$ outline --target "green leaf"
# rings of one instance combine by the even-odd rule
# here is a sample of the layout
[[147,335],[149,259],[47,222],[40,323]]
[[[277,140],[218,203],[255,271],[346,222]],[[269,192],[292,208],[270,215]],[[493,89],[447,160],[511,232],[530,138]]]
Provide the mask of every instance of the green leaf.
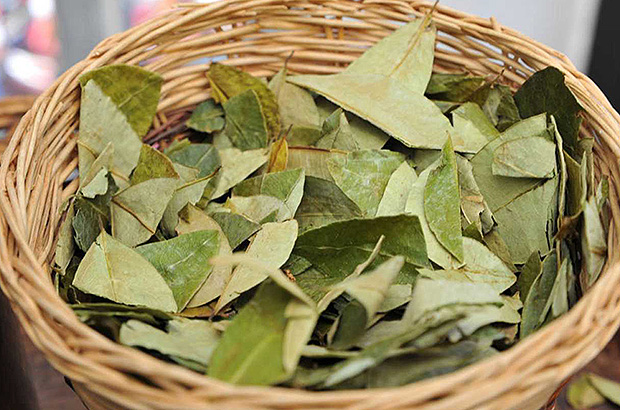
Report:
[[80,190],[81,195],[86,198],[93,198],[98,195],[102,195],[106,193],[108,189],[108,169],[102,168],[93,178],[90,183]]
[[[447,333],[454,327],[455,314],[450,311],[446,314],[436,315],[427,315],[408,327],[402,329],[392,336],[368,346],[357,355],[344,361],[331,366],[327,372],[321,372],[315,377],[300,386],[317,385],[324,387],[335,386],[360,374],[366,370],[376,366],[388,359],[401,345],[408,343],[408,352],[412,353],[418,350],[435,344],[446,337]],[[294,386],[298,385],[298,379],[292,381]]]
[[315,345],[306,345],[302,351],[302,356],[308,358],[315,358],[328,359],[332,358],[341,359],[345,358],[354,357],[357,355],[357,352],[347,351],[336,351],[330,350],[324,347]]
[[349,300],[345,299],[343,307],[339,309],[339,314],[329,330],[327,334],[327,342],[330,349],[337,350],[346,350],[354,346],[355,343],[364,333],[367,322],[367,315],[366,310],[362,304],[356,299]]
[[248,90],[229,99],[222,104],[226,115],[226,124],[224,132],[234,145],[243,151],[267,147],[269,139],[266,118],[262,110],[258,94],[253,90]]
[[376,261],[377,265],[394,256],[403,255],[407,261],[397,283],[410,283],[415,275],[416,267],[430,267],[427,257],[423,234],[417,217],[409,215],[400,216],[382,217],[371,219],[357,219],[335,222],[325,226],[309,230],[299,236],[293,253],[308,260],[315,267],[296,277],[301,286],[319,300],[325,293],[327,288],[343,280],[361,263],[369,258],[377,242],[382,235],[386,237]]
[[551,307],[548,302],[551,296],[558,271],[557,255],[553,251],[543,260],[543,267],[541,272],[534,281],[531,286],[525,301],[522,315],[521,334],[521,338],[525,338],[543,325]]
[[291,126],[310,127],[319,127],[321,122],[318,109],[311,94],[302,88],[287,82],[287,71],[285,66],[273,77],[269,83],[269,87],[275,95],[277,100],[282,126],[285,130]]
[[356,75],[379,75],[389,77],[399,82],[413,93],[420,95],[424,93],[431,77],[434,57],[436,30],[429,15],[425,17],[413,20],[398,29],[377,43],[347,67],[345,73]]
[[[500,296],[501,303],[475,303],[470,304],[458,303],[452,304],[448,301],[446,305],[430,310],[418,319],[409,315],[398,321],[382,321],[368,330],[357,345],[365,349],[388,343],[392,340],[398,340],[403,338],[407,341],[407,334],[418,327],[422,323],[431,319],[445,324],[436,329],[428,331],[428,335],[417,340],[415,344],[429,347],[442,342],[447,339],[453,343],[475,334],[478,330],[486,327],[490,324],[497,323],[503,326],[517,323],[521,320],[518,311],[522,306],[516,303],[514,298]],[[445,289],[449,292],[454,292],[457,282],[446,281],[453,284]],[[402,354],[397,351],[389,352],[392,356]],[[413,353],[408,349],[403,349],[407,353]],[[407,346],[413,346],[410,342]]]
[[108,144],[94,161],[88,170],[80,180],[79,193],[86,198],[93,198],[98,195],[104,195],[108,190],[108,180],[107,175],[112,166],[112,162],[114,151],[114,147],[111,142]]
[[84,179],[95,160],[106,148],[111,143],[114,147],[114,154],[110,170],[118,185],[122,186],[127,184],[131,172],[137,164],[142,144],[138,136],[125,116],[108,95],[94,81],[90,81],[83,86],[80,109],[80,130],[78,138],[78,150],[80,177]]
[[91,80],[107,95],[114,104],[124,115],[134,131],[140,137],[144,136],[150,128],[159,103],[161,87],[163,83],[163,78],[157,74],[135,66],[123,65],[111,65],[87,72],[79,78],[83,91]]
[[611,380],[592,374],[590,374],[587,376],[592,386],[604,397],[609,401],[616,405],[620,405],[620,384]]
[[350,199],[355,202],[366,216],[375,216],[387,185],[393,172],[404,162],[405,158],[402,154],[390,151],[380,150],[351,152],[345,157],[333,157],[328,160],[328,168],[335,182]]
[[283,364],[283,353],[284,335],[286,324],[285,310],[292,297],[287,291],[281,288],[274,283],[267,283],[260,287],[257,293],[235,318],[232,323],[225,331],[213,355],[208,368],[208,376],[235,384],[260,385],[276,384],[283,381],[288,377]]
[[483,237],[482,242],[505,263],[513,272],[517,271],[506,244],[498,232],[497,226],[490,231]]
[[[407,334],[422,327],[424,331],[434,335],[429,338],[440,337],[426,346],[430,346],[439,343],[448,336],[458,323],[458,321],[464,319],[463,311],[469,307],[459,305],[442,308],[425,315],[421,320],[411,323],[401,320],[382,320],[368,329],[358,342],[356,346],[364,349],[387,343],[391,340],[399,340],[400,344],[406,343],[410,346],[415,338],[410,338]],[[429,323],[437,323],[438,329],[427,328],[425,325]],[[420,337],[417,333],[415,337]]]
[[443,268],[448,269],[454,265],[458,265],[458,263],[437,239],[430,229],[424,210],[424,191],[431,171],[439,165],[439,161],[436,161],[433,165],[422,172],[414,182],[408,197],[405,209],[406,213],[414,215],[418,217],[422,228],[427,249],[429,259]]
[[200,202],[207,203],[219,182],[221,174],[219,171],[221,164],[220,157],[217,150],[213,145],[207,144],[198,144],[192,143],[188,140],[183,140],[180,142],[173,142],[164,152],[175,164],[184,166],[198,169],[199,171],[195,178],[200,179],[209,177]]
[[188,167],[197,168],[199,171],[197,178],[203,178],[211,175],[221,166],[220,158],[216,148],[212,144],[192,143],[188,140],[183,140],[180,142],[173,142],[164,152],[173,162]]
[[108,176],[108,190],[105,195],[99,195],[92,199],[77,196],[74,202],[75,215],[72,221],[75,243],[82,251],[86,252],[97,237],[102,229],[108,226],[110,219],[110,211],[109,207],[112,196],[118,189],[114,183],[112,177]]
[[[431,75],[433,62],[435,30],[428,18],[415,20],[399,29],[368,50],[342,73],[333,75],[309,75],[293,77],[289,81],[319,94],[346,110],[358,115],[410,147],[440,149],[449,134],[454,134],[452,126],[440,109],[423,95]],[[467,152],[476,152],[475,147],[466,146],[467,142],[455,134],[455,146]]]
[[[357,205],[347,197],[335,183],[323,179],[312,177],[306,177],[303,196],[294,218],[298,221],[300,232],[326,225],[336,221],[356,218],[362,216],[361,211]],[[389,208],[387,204],[383,208],[385,209]]]
[[407,384],[453,372],[471,364],[489,357],[497,353],[493,348],[470,341],[465,341],[452,345],[442,345],[425,349],[415,353],[390,358],[376,367],[370,369],[360,376],[368,388],[383,388],[403,386]]
[[546,138],[540,137],[526,137],[508,141],[498,146],[493,153],[492,171],[494,175],[518,178],[550,178],[556,175],[556,144]]
[[74,202],[75,216],[71,219],[71,224],[73,228],[75,243],[83,252],[87,251],[95,240],[101,231],[101,227],[107,225],[109,221],[109,212],[107,208],[98,207],[98,204],[85,198],[77,197]]
[[493,215],[481,192],[477,182],[473,174],[473,169],[471,163],[466,159],[457,154],[456,159],[458,171],[458,177],[460,192],[460,206],[465,225],[469,226],[473,223],[478,232],[482,235],[488,234],[495,226]]
[[225,124],[225,121],[223,117],[224,113],[223,109],[215,103],[214,99],[208,99],[196,107],[187,121],[186,120],[186,125],[190,128],[200,132],[211,133],[215,131],[219,131],[223,129]]
[[89,320],[97,318],[115,318],[123,320],[133,319],[156,326],[159,326],[166,321],[174,319],[173,315],[159,310],[136,306],[131,306],[114,303],[80,303],[69,305],[81,321],[87,323]]
[[455,74],[433,73],[426,89],[425,93],[433,99],[446,102],[454,102],[461,103],[465,102],[471,97],[474,92],[484,85],[485,81],[483,77],[475,77],[465,74]]
[[520,122],[503,132],[501,136],[490,142],[471,159],[471,163],[473,168],[473,173],[480,189],[492,212],[496,212],[500,207],[504,206],[512,200],[535,187],[540,183],[540,179],[514,178],[494,175],[492,169],[493,159],[493,155],[497,147],[506,142],[520,138],[544,136],[552,139],[547,130],[547,120],[546,115],[540,115]]
[[386,313],[398,308],[406,304],[411,300],[413,287],[412,284],[393,284],[388,290],[384,300],[378,311],[381,313]]
[[59,228],[58,240],[55,248],[54,263],[61,275],[65,274],[66,270],[69,265],[74,254],[76,245],[74,240],[73,225],[72,225],[75,214],[74,202],[71,202],[68,207]]
[[583,374],[578,378],[570,383],[567,390],[566,397],[569,404],[574,410],[587,410],[605,403],[605,397],[595,388],[591,382],[591,378],[587,374]]
[[[301,355],[302,350],[307,344],[311,337],[318,320],[318,313],[313,302],[304,294],[304,299],[294,299],[286,306],[285,315],[288,320],[285,330],[284,336],[283,357],[283,366],[288,375],[292,375],[298,365]],[[300,288],[295,285],[295,289],[301,292]]]
[[493,124],[492,124],[478,105],[474,103],[468,102],[455,109],[452,113],[453,125],[456,133],[461,136],[466,142],[468,146],[471,146],[477,152],[489,142],[499,136],[499,133]]
[[112,197],[110,210],[111,214],[112,235],[118,240],[128,246],[133,247],[146,241],[154,234],[168,204],[173,195],[178,183],[178,179],[166,178],[157,178],[148,180],[121,190]]
[[568,258],[564,259],[559,267],[548,302],[547,302],[550,308],[550,319],[554,319],[567,312],[569,308],[568,293],[568,277],[573,275],[572,264]]
[[338,109],[324,120],[321,133],[321,137],[315,144],[317,147],[327,149],[338,149],[346,151],[358,151],[360,148],[352,133],[350,126],[342,109]]
[[286,166],[288,161],[288,144],[286,138],[286,136],[282,136],[271,145],[270,150],[269,159],[266,170],[267,173],[280,172],[286,170]]
[[267,385],[282,382],[291,376],[299,360],[303,347],[307,344],[318,317],[315,305],[294,282],[290,281],[283,273],[261,263],[248,263],[253,259],[247,258],[236,259],[243,263],[235,269],[245,266],[271,278],[260,287],[257,293],[235,318],[225,332],[213,355],[207,375],[236,384]]
[[347,153],[339,150],[328,150],[311,147],[289,147],[289,154],[288,158],[287,169],[295,169],[300,168],[304,169],[307,177],[312,177],[319,178],[330,181],[333,181],[332,177],[328,168],[328,163],[333,160],[342,161],[346,157]]
[[137,320],[130,320],[121,326],[119,342],[124,345],[153,350],[168,356],[174,356],[194,361],[207,366],[220,337],[219,332],[215,330],[210,322],[198,320],[175,319],[168,322],[166,332]]
[[247,197],[236,196],[229,198],[224,206],[229,209],[234,213],[239,214],[251,221],[261,224],[269,222],[281,222],[292,218],[290,211],[282,200],[271,196],[263,195],[256,195]]
[[570,155],[577,153],[578,135],[582,119],[578,115],[583,109],[569,88],[565,84],[564,74],[558,69],[554,67],[549,67],[532,75],[523,85],[514,97],[520,113],[521,117],[526,118],[545,113],[551,115],[557,120],[558,130],[565,142],[565,148]]
[[242,181],[268,161],[268,154],[262,149],[244,151],[234,148],[230,148],[219,151],[221,162],[221,169],[220,174],[215,191],[210,199],[216,199],[227,193],[227,191]]
[[[372,271],[355,277],[350,277],[331,289],[336,290],[346,293],[356,301],[360,307],[361,317],[352,319],[348,317],[347,312],[348,306],[344,310],[342,315],[339,319],[337,329],[331,346],[333,349],[344,350],[354,345],[364,332],[384,302],[391,285],[395,281],[403,266],[405,260],[401,255],[388,260],[380,265]],[[350,331],[343,331],[344,326],[349,320],[353,325]]]
[[[347,112],[345,116],[347,120],[348,127],[357,145],[362,149],[381,149],[390,138],[390,136],[378,128],[353,113]],[[336,111],[340,108],[325,98],[318,96],[316,102],[320,116],[323,122]],[[313,145],[316,140],[311,141],[307,144],[292,144],[291,138],[291,145]],[[307,132],[309,139],[311,136],[311,132],[309,129]],[[320,128],[319,131],[319,138],[320,136]]]
[[232,249],[236,249],[239,245],[250,237],[260,229],[260,225],[240,215],[222,212],[217,212],[210,215],[219,225],[226,236]]
[[409,150],[410,160],[413,163],[418,174],[420,174],[428,168],[436,163],[441,156],[442,153],[441,150],[421,149],[412,149],[414,150]]
[[113,238],[106,233],[102,232],[83,258],[74,278],[73,285],[84,292],[103,297],[119,303],[138,306],[143,306],[164,311],[172,312],[178,309],[172,292],[159,272],[142,256]]
[[185,234],[169,240],[142,245],[135,250],[151,263],[160,273],[172,291],[178,307],[177,311],[183,310],[212,272],[212,267],[209,262],[210,258],[218,254],[220,247],[220,236],[216,230],[205,230]]
[[294,169],[285,171],[266,174],[245,180],[239,184],[234,188],[232,193],[233,197],[237,196],[248,197],[255,195],[265,195],[277,198],[285,205],[286,214],[279,217],[278,220],[284,220],[292,218],[297,210],[302,199],[305,180],[305,171],[302,169]]
[[482,87],[478,88],[468,100],[477,104],[481,107],[483,111],[495,127],[502,132],[521,120],[521,117],[513,96],[512,90],[508,86],[490,83]]
[[401,214],[405,212],[406,207],[409,195],[417,178],[416,174],[412,167],[405,161],[393,172],[388,181],[377,209],[376,216],[389,216]]
[[[364,261],[356,266],[352,273],[341,282],[331,286],[329,291],[318,301],[317,306],[319,312],[323,312],[338,298],[346,291],[346,284],[358,277],[373,263],[379,254],[383,242],[385,237],[381,236],[377,242],[368,258]],[[298,260],[298,263],[303,264],[304,261],[309,264],[306,269],[312,266],[306,259],[296,256],[293,257]],[[300,285],[303,289],[304,285]],[[312,293],[308,295],[312,297]],[[402,269],[402,263],[400,267]]]
[[448,337],[451,342],[456,342],[470,336],[479,329],[494,323],[506,325],[506,324],[515,325],[521,321],[521,316],[518,311],[522,306],[517,297],[519,304],[515,306],[510,297],[502,296],[502,306],[491,305],[471,306],[462,309],[462,313],[466,316],[459,321],[456,329],[449,333]]
[[606,176],[602,176],[599,184],[597,187],[595,195],[597,207],[600,213],[602,212],[609,198],[609,193],[610,189],[609,182],[608,178]]
[[519,276],[517,284],[521,301],[525,303],[530,290],[537,277],[541,274],[543,266],[541,261],[539,252],[537,251],[532,253],[523,267]]
[[461,262],[463,259],[463,248],[461,232],[460,207],[460,197],[456,156],[452,147],[451,139],[448,139],[442,151],[442,156],[437,167],[430,171],[424,191],[424,213],[430,229],[441,244]]
[[425,315],[444,307],[448,307],[452,305],[461,305],[465,306],[478,305],[494,305],[501,306],[504,302],[494,287],[488,284],[480,282],[476,282],[468,283],[460,281],[442,280],[434,280],[420,277],[416,282],[411,301],[408,305],[402,320],[405,323],[413,323],[419,320]]
[[179,219],[178,214],[182,208],[189,204],[194,205],[200,201],[204,193],[207,186],[215,176],[215,174],[201,178],[197,178],[199,174],[199,170],[195,168],[190,168],[175,163],[175,168],[180,176],[176,189],[164,212],[161,222],[161,229],[171,237],[174,233]]
[[320,139],[322,135],[320,126],[305,127],[303,126],[291,125],[288,130],[289,130],[286,136],[286,140],[288,141],[288,145],[297,147],[306,146],[311,146],[315,144]]
[[595,197],[591,197],[584,203],[583,222],[583,226],[581,236],[581,246],[584,261],[582,273],[582,282],[585,291],[593,285],[600,275],[605,264],[607,253],[607,238],[598,210]]
[[554,240],[553,238],[561,226],[561,218],[566,214],[566,193],[568,181],[568,172],[565,158],[564,157],[564,144],[562,136],[558,133],[557,124],[555,119],[552,115],[550,118],[550,132],[552,132],[556,146],[556,157],[558,173],[558,177],[557,208],[552,210],[550,217],[552,220],[552,225],[548,231],[549,242]]
[[[187,205],[179,214],[179,223],[176,230],[180,236],[194,232],[207,230],[218,231],[220,240],[219,247],[216,254],[222,256],[232,255],[232,251],[231,247],[221,227],[214,219],[198,208],[192,205]],[[228,265],[214,266],[211,273],[206,280],[199,288],[187,304],[188,308],[198,307],[207,304],[219,296],[222,292],[232,272],[232,267]]]
[[321,95],[346,110],[355,114],[379,128],[409,147],[440,149],[445,142],[448,134],[453,134],[456,149],[463,152],[477,152],[478,146],[468,146],[454,131],[449,121],[443,114],[438,107],[424,96],[413,93],[399,82],[389,77],[368,74],[362,75],[344,73],[326,76],[322,75],[310,75],[294,77],[288,81],[309,89]]
[[567,215],[571,217],[575,217],[579,215],[583,212],[583,205],[586,202],[588,193],[588,162],[584,154],[580,163],[574,160],[569,154],[564,151],[563,154],[567,170],[567,193],[566,198],[567,204]]
[[230,148],[235,148],[232,142],[228,136],[224,131],[217,131],[212,134],[212,145],[219,150],[229,149]]
[[307,231],[298,238],[295,249],[295,253],[301,256],[308,254],[321,255],[324,251],[326,256],[330,248],[345,250],[351,248],[370,254],[377,241],[383,234],[387,237],[379,254],[389,257],[404,255],[407,262],[419,267],[429,267],[422,231],[417,217],[409,215],[398,215],[400,216],[381,217],[370,219],[355,219],[337,222],[318,228]]
[[[554,178],[516,198],[505,206],[493,212],[498,225],[498,232],[507,246],[513,261],[517,264],[524,264],[533,252],[538,251],[542,254],[546,254],[550,250],[547,235],[547,230],[553,210],[558,208],[556,194],[558,186],[558,178]],[[527,219],[515,218],[515,214],[526,216]]]
[[264,82],[257,78],[236,68],[220,64],[215,63],[210,65],[207,75],[214,93],[213,96],[216,102],[223,103],[231,98],[249,90],[254,91],[258,97],[262,111],[264,115],[270,139],[276,139],[280,132],[280,119],[277,101],[275,95],[267,86]]
[[132,186],[148,180],[159,178],[179,178],[179,175],[175,169],[171,160],[165,155],[149,145],[143,144],[141,149],[138,163],[131,176],[130,182]]
[[[272,269],[277,269],[287,261],[290,255],[297,238],[298,228],[298,223],[294,220],[278,223],[268,223],[264,224],[261,230],[255,235],[247,249],[246,254],[251,257],[261,260],[265,265]],[[265,273],[248,267],[245,265],[240,265],[233,272],[214,310],[218,311],[235,299],[244,292],[254,287],[264,281],[268,277]]]
[[463,258],[464,265],[458,269],[445,270],[441,271],[431,271],[423,268],[419,271],[422,276],[435,279],[441,279],[473,283],[483,283],[489,285],[499,293],[503,292],[509,288],[516,282],[517,278],[507,266],[493,253],[485,246],[476,240],[469,238],[463,238],[464,260]]

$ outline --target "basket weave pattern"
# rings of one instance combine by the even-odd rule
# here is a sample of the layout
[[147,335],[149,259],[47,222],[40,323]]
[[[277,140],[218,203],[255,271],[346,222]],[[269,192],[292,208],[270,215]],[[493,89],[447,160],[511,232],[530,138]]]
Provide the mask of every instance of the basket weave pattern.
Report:
[[140,64],[163,75],[165,81],[155,127],[167,122],[174,113],[194,106],[209,96],[205,57],[221,57],[255,75],[268,76],[274,74],[294,50],[287,68],[296,73],[333,73],[341,70],[368,47],[403,23],[430,10],[429,2],[410,0],[230,0],[207,5],[186,5],[103,41],[88,57],[63,74],[37,101],[18,126],[2,158],[0,170],[0,283],[27,333],[53,365],[76,382],[76,388],[93,409],[255,409],[308,410],[312,409],[401,410],[535,410],[543,406],[560,384],[599,353],[620,325],[620,271],[618,247],[620,228],[619,190],[620,118],[598,88],[563,55],[491,20],[472,16],[438,5],[433,16],[439,31],[435,70],[446,72],[468,72],[517,87],[534,71],[554,64],[566,74],[566,81],[586,110],[582,135],[596,137],[596,174],[609,176],[612,217],[609,238],[610,257],[601,279],[569,313],[502,354],[452,374],[400,388],[319,393],[279,388],[235,387],[116,344],[82,324],[56,294],[49,275],[62,203],[77,190],[77,181],[64,182],[77,166],[76,140],[80,96],[78,78],[84,72],[112,63]]
[[4,152],[13,133],[20,119],[31,107],[36,97],[31,95],[21,95],[19,96],[6,97],[0,100],[0,130],[4,130],[5,134],[4,137],[0,137],[0,155]]

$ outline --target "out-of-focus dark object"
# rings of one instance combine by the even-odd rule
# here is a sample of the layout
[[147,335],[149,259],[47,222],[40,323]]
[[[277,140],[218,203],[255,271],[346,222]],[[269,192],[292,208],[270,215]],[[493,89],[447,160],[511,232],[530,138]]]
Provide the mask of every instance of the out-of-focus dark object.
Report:
[[600,10],[598,23],[589,71],[589,75],[599,86],[616,109],[620,109],[620,44],[617,39],[620,38],[620,24],[618,24],[618,17],[620,14],[620,1],[616,0],[603,0]]
[[4,295],[0,293],[0,381],[0,410],[35,410],[39,409],[37,402],[34,388],[32,382],[28,376],[28,370],[22,345],[19,338],[20,333],[18,325],[14,317],[7,300]]

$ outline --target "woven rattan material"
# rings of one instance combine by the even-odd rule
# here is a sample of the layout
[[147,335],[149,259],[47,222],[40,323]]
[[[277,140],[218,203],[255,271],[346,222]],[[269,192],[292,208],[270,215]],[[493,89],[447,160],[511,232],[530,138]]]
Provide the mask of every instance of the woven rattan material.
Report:
[[169,409],[317,409],[534,410],[543,406],[561,382],[594,357],[610,339],[620,323],[620,272],[618,244],[620,229],[619,188],[620,118],[597,87],[559,53],[495,22],[437,6],[433,16],[439,31],[436,71],[459,71],[488,76],[515,87],[536,70],[554,64],[567,74],[567,83],[585,108],[585,123],[581,134],[596,137],[596,173],[610,176],[612,221],[609,238],[610,259],[600,280],[569,313],[504,353],[455,373],[400,388],[320,393],[278,388],[235,387],[116,344],[79,322],[69,307],[56,295],[49,273],[62,204],[77,189],[77,182],[63,183],[77,165],[75,130],[78,126],[79,94],[78,76],[89,70],[113,63],[141,64],[164,75],[165,81],[156,126],[164,122],[178,109],[194,105],[209,96],[205,58],[218,56],[257,75],[273,75],[294,50],[288,66],[293,73],[336,73],[370,46],[405,21],[429,11],[431,5],[424,1],[388,0],[347,1],[241,0],[181,7],[123,33],[104,40],[88,57],[66,72],[37,101],[18,126],[2,158],[0,173],[0,258],[2,290],[8,295],[25,330],[54,366],[75,381],[79,391],[94,408]]
[[20,119],[30,108],[36,98],[35,96],[24,95],[20,96],[6,97],[0,101],[0,129],[5,131],[4,137],[0,137],[0,155],[3,153]]

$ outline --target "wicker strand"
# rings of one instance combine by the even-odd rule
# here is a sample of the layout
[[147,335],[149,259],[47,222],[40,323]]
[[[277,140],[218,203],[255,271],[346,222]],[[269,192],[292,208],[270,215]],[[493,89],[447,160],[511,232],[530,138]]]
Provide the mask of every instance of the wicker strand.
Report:
[[[50,279],[49,263],[52,258],[62,203],[77,190],[78,181],[64,182],[77,166],[75,133],[79,119],[79,76],[88,70],[114,63],[140,64],[161,74],[165,80],[155,126],[165,127],[172,120],[210,95],[204,72],[213,57],[261,76],[273,75],[294,50],[287,67],[294,73],[337,73],[369,47],[404,22],[428,12],[433,4],[420,0],[227,0],[205,5],[183,4],[137,27],[104,40],[87,57],[63,74],[35,103],[16,128],[4,151],[0,168],[0,284],[28,335],[54,366],[75,381],[76,390],[92,408],[121,409],[237,409],[294,410],[326,409],[427,410],[539,410],[562,383],[594,357],[613,335],[620,324],[620,168],[620,115],[614,111],[602,92],[562,54],[490,19],[482,19],[438,4],[432,15],[439,32],[435,70],[493,76],[503,73],[499,81],[515,89],[533,72],[553,64],[565,73],[567,83],[585,108],[582,136],[595,138],[596,171],[610,178],[611,223],[609,229],[609,260],[599,281],[570,312],[504,353],[451,374],[400,388],[335,392],[310,392],[291,389],[232,386],[115,344],[81,323],[56,294]],[[0,104],[0,128],[21,113],[18,102]]]

